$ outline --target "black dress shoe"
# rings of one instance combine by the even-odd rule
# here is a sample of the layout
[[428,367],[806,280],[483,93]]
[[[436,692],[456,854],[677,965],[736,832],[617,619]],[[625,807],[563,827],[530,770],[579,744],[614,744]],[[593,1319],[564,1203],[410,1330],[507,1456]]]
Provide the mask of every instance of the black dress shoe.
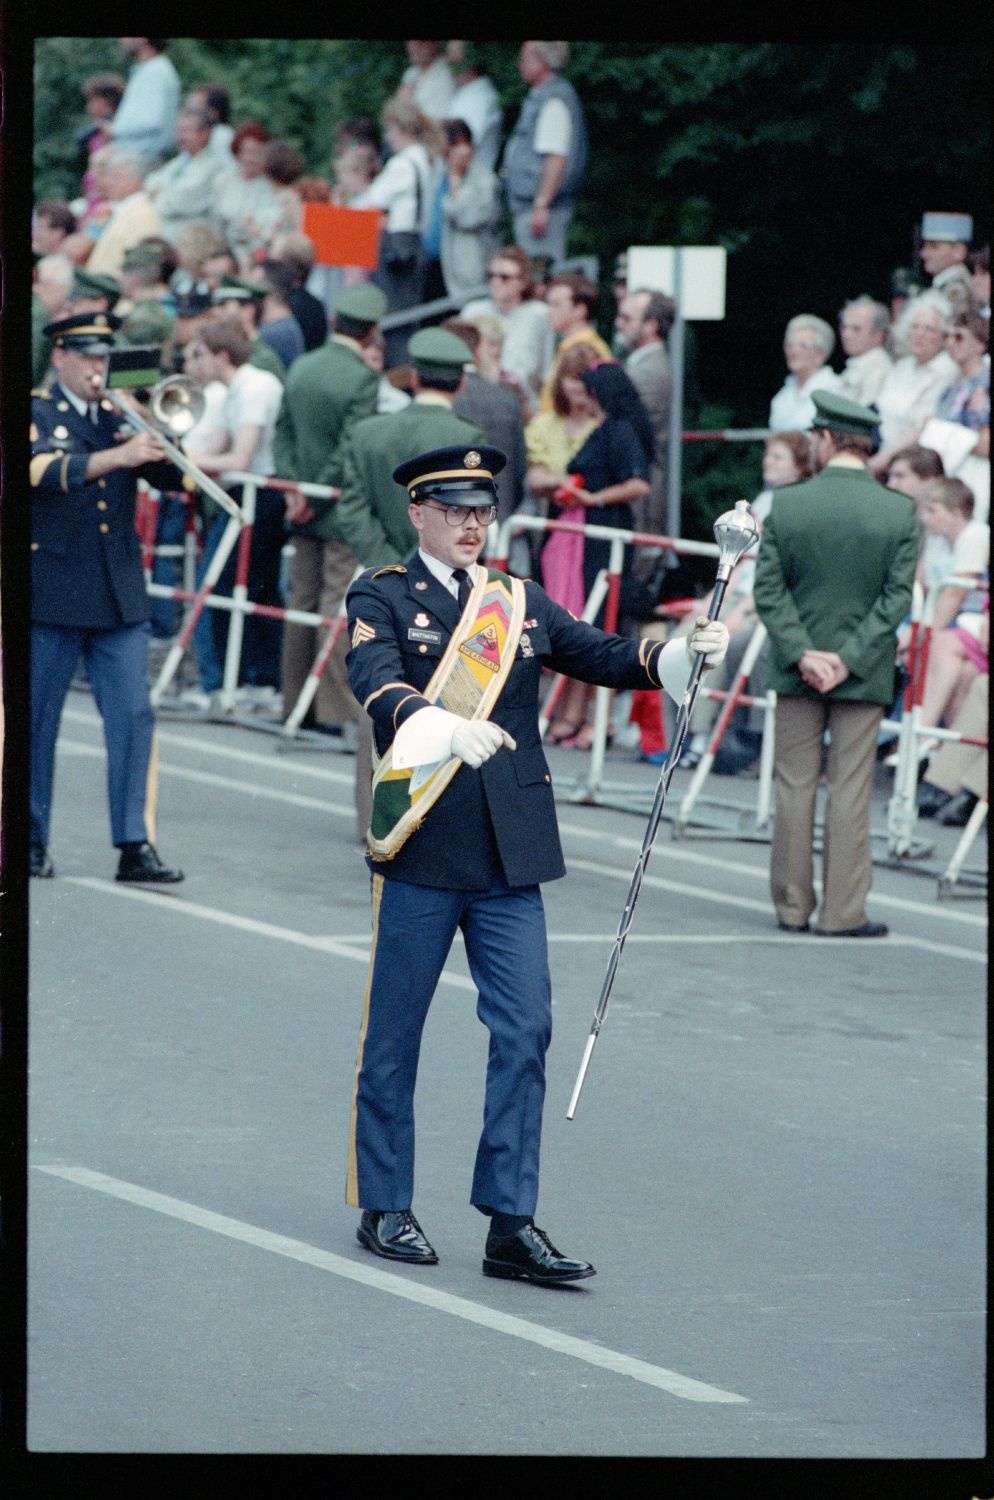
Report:
[[818,936],[861,938],[882,937],[888,935],[889,929],[884,923],[868,921],[860,926],[850,929],[830,931],[817,927],[813,930]]
[[946,826],[963,827],[967,824],[979,800],[976,795],[964,789],[948,801],[945,807],[939,812],[938,819],[939,823]]
[[162,863],[154,847],[146,841],[136,849],[122,849],[118,870],[115,877],[117,881],[137,883],[175,883],[183,880],[184,876],[182,871],[169,868]]
[[436,1264],[439,1257],[427,1240],[411,1210],[385,1212],[365,1210],[355,1236],[359,1243],[377,1255],[390,1260],[418,1264]]
[[916,804],[919,816],[925,818],[931,818],[941,811],[953,800],[951,795],[928,781],[920,781],[916,796]]
[[485,1275],[498,1278],[525,1279],[539,1285],[552,1286],[589,1277],[595,1274],[595,1269],[590,1263],[566,1258],[552,1244],[545,1232],[530,1223],[509,1237],[499,1238],[491,1233],[487,1237],[482,1268]]
[[783,931],[797,934],[810,932],[810,924],[806,922],[802,924],[789,924],[778,917],[778,928]]
[[44,878],[50,878],[54,876],[54,867],[45,847],[39,844],[31,844],[29,854],[29,872],[31,877]]

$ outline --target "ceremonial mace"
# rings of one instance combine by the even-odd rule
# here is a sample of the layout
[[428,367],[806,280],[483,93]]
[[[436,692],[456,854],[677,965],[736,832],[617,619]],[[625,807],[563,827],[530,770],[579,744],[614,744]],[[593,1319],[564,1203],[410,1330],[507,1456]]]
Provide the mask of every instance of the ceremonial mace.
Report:
[[[680,755],[696,701],[704,668],[704,656],[698,653],[693,662],[688,683],[679,708],[671,749],[661,771],[639,857],[634,871],[619,928],[566,1116],[572,1121],[598,1035],[604,1020],[624,944],[631,926],[635,906],[658,828],[673,772]],[[744,553],[757,541],[759,533],[746,500],[739,500],[733,509],[722,514],[714,524],[714,533],[719,549],[717,576],[707,616],[708,620],[718,619],[731,572]]]

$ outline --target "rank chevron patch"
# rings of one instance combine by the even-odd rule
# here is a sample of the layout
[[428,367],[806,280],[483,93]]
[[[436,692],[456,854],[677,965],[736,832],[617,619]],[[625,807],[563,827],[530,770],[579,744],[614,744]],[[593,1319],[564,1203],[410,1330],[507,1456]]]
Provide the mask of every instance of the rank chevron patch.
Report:
[[376,634],[375,628],[365,622],[361,618],[357,618],[352,634],[351,640],[353,648],[365,642],[375,638]]

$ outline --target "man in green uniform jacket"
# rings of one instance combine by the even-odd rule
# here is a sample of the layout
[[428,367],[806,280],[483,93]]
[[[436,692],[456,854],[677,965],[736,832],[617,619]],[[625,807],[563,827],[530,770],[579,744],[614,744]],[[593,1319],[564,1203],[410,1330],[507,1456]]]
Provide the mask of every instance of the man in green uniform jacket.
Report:
[[342,494],[335,512],[340,531],[365,569],[406,560],[418,539],[408,516],[409,497],[406,489],[393,480],[393,469],[416,453],[457,446],[467,448],[487,441],[481,428],[455,415],[451,405],[465,381],[464,365],[472,361],[472,350],[449,330],[429,327],[413,335],[407,348],[414,371],[415,398],[399,412],[368,417],[353,427],[342,447]]
[[[379,379],[362,356],[386,308],[386,299],[377,287],[366,284],[341,291],[333,310],[332,334],[325,344],[296,358],[289,370],[274,439],[274,459],[278,477],[340,488],[342,481],[342,446],[353,424],[375,413]],[[335,617],[359,563],[338,525],[336,501],[290,493],[287,502],[287,527],[294,538],[295,551],[287,599],[289,608]],[[346,643],[343,635],[319,684],[312,709],[318,726],[338,726],[354,722],[357,712],[344,665]],[[287,624],[284,631],[282,674],[284,710],[289,715],[305,683],[319,647],[313,627]]]
[[[410,499],[407,489],[393,479],[393,470],[416,454],[449,447],[471,448],[486,441],[481,429],[455,415],[451,404],[465,380],[464,367],[472,361],[472,352],[462,340],[444,328],[418,330],[408,342],[408,355],[414,370],[415,395],[411,404],[398,412],[373,416],[354,425],[343,447],[342,495],[335,513],[342,533],[364,569],[406,561],[417,544],[417,534],[408,517]],[[358,716],[355,794],[358,840],[364,841],[371,814],[372,729],[367,714]]]
[[829,732],[823,848],[823,891],[818,934],[857,937],[886,936],[886,925],[868,920],[865,904],[871,883],[870,802],[879,724],[895,695],[896,629],[909,608],[919,545],[919,529],[912,500],[879,484],[866,469],[879,416],[874,411],[830,392],[813,395],[815,457],[822,470],[811,480],[776,491],[759,549],[754,584],[754,601],[770,636],[769,686],[777,692],[775,776],[776,812],[771,854],[771,891],[781,929],[806,933],[816,902],[813,878],[814,817],[825,730]]

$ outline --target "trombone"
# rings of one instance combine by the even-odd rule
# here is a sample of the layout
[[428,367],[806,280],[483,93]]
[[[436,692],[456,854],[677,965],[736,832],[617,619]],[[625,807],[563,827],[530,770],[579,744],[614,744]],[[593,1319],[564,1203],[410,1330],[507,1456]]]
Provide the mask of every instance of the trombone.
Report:
[[217,482],[197,467],[179,446],[182,439],[199,421],[205,409],[206,403],[202,386],[190,377],[182,374],[169,375],[158,381],[150,390],[149,408],[155,421],[150,421],[129,403],[124,401],[117,390],[108,385],[108,369],[106,365],[100,394],[111,401],[122,417],[136,429],[159,438],[173,463],[196,481],[197,485],[228,513],[241,521],[241,512],[237,504]]

